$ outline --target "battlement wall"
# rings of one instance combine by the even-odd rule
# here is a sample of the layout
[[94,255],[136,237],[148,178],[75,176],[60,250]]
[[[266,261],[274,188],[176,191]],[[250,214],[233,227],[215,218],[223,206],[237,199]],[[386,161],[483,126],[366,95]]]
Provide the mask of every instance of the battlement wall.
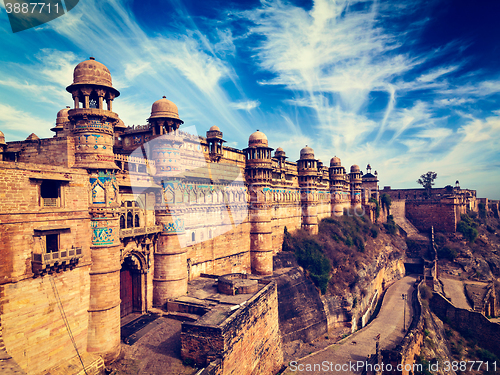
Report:
[[17,162],[47,164],[56,166],[69,167],[73,166],[75,162],[75,143],[73,137],[60,137],[56,138],[51,138],[35,140],[29,140],[14,142],[8,142],[6,152],[13,152],[18,153]]
[[500,324],[491,322],[482,314],[478,312],[462,309],[456,307],[439,293],[434,292],[429,304],[433,312],[442,320],[448,320],[451,326],[460,332],[472,336],[476,341],[481,343],[481,346],[495,354],[496,356],[500,356]]

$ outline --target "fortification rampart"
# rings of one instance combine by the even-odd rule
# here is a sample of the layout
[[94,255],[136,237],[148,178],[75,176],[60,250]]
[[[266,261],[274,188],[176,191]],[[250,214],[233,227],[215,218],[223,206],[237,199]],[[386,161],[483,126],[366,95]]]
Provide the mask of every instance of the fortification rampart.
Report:
[[[278,308],[278,296],[275,282],[270,282],[245,303],[233,312],[219,324],[215,323],[221,318],[216,310],[208,313],[214,316],[206,317],[203,322],[183,323],[181,335],[182,357],[193,361],[202,366],[207,366],[209,362],[220,359],[219,371],[215,373],[226,374],[274,374],[278,372],[283,363],[282,343],[279,331]],[[209,324],[213,320],[213,324]]]
[[495,354],[496,356],[500,356],[500,324],[491,322],[482,314],[478,312],[462,309],[456,307],[439,293],[434,292],[429,304],[433,312],[442,320],[447,322],[455,329],[464,334],[472,337],[479,342],[481,346]]

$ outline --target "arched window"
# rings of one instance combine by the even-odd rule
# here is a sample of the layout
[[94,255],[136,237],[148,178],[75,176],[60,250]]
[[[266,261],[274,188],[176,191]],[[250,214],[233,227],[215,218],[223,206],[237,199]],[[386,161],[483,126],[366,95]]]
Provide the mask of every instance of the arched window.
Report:
[[135,217],[135,225],[133,226],[138,227],[140,226],[140,224],[139,215],[136,214]]
[[124,215],[121,215],[120,218],[120,229],[125,229],[125,219]]
[[127,215],[127,228],[132,228],[133,226],[133,216],[131,212],[128,212]]
[[89,108],[99,108],[99,98],[96,92],[94,91],[93,91],[89,98]]

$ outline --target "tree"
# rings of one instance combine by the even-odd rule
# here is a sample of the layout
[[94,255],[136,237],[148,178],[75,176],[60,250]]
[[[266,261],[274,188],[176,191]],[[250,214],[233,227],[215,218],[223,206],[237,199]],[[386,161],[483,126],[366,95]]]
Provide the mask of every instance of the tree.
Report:
[[426,189],[428,197],[429,195],[430,197],[433,184],[434,186],[434,181],[437,177],[437,173],[435,172],[430,171],[425,174],[421,175],[419,179],[418,178],[417,183],[421,185]]
[[386,193],[382,194],[380,201],[381,200],[382,209],[386,210],[388,215],[389,215],[390,211],[390,208],[392,201],[391,197]]

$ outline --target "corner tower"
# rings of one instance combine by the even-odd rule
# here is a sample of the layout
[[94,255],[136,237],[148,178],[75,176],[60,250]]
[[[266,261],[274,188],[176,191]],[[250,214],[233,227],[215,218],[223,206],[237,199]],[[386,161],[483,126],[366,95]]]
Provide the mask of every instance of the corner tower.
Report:
[[350,169],[349,179],[350,183],[351,197],[351,206],[355,209],[361,207],[361,187],[362,181],[360,169],[359,165],[352,165]]
[[183,140],[178,130],[183,121],[179,118],[177,106],[164,96],[152,104],[151,116],[147,119],[151,127],[154,139],[150,142],[152,154],[156,167],[155,180],[162,188],[157,192],[155,210],[156,223],[162,227],[154,257],[153,300],[154,306],[162,306],[171,298],[178,297],[187,294],[187,250],[184,239],[184,204],[181,198],[175,193],[181,181],[182,164],[181,159]]
[[[66,110],[60,112],[60,122],[56,128],[61,124],[69,127],[69,133],[75,140],[75,168],[85,168],[89,174],[89,202],[90,224],[92,233],[91,254],[89,320],[87,350],[102,356],[107,364],[112,361],[120,354],[120,273],[119,208],[120,203],[115,172],[117,167],[114,161],[113,146],[114,127],[118,120],[118,115],[111,111],[113,99],[120,95],[112,86],[111,76],[108,68],[91,57],[89,60],[82,62],[75,67],[73,84],[66,88],[72,94],[74,101],[74,108],[67,111],[69,123],[65,122]],[[107,109],[103,106],[107,101]]]
[[249,136],[248,148],[244,149],[246,157],[246,167],[245,171],[250,197],[249,205],[250,235],[250,245],[251,265],[252,273],[263,275],[269,275],[273,273],[272,248],[271,207],[269,188],[272,176],[272,161],[271,154],[272,148],[268,147],[268,140],[264,133],[257,131]]
[[351,201],[347,194],[347,188],[346,173],[345,169],[341,164],[341,159],[335,156],[330,160],[329,176],[330,180],[331,208],[332,208],[332,216],[339,216],[343,214],[343,210],[346,205]]

